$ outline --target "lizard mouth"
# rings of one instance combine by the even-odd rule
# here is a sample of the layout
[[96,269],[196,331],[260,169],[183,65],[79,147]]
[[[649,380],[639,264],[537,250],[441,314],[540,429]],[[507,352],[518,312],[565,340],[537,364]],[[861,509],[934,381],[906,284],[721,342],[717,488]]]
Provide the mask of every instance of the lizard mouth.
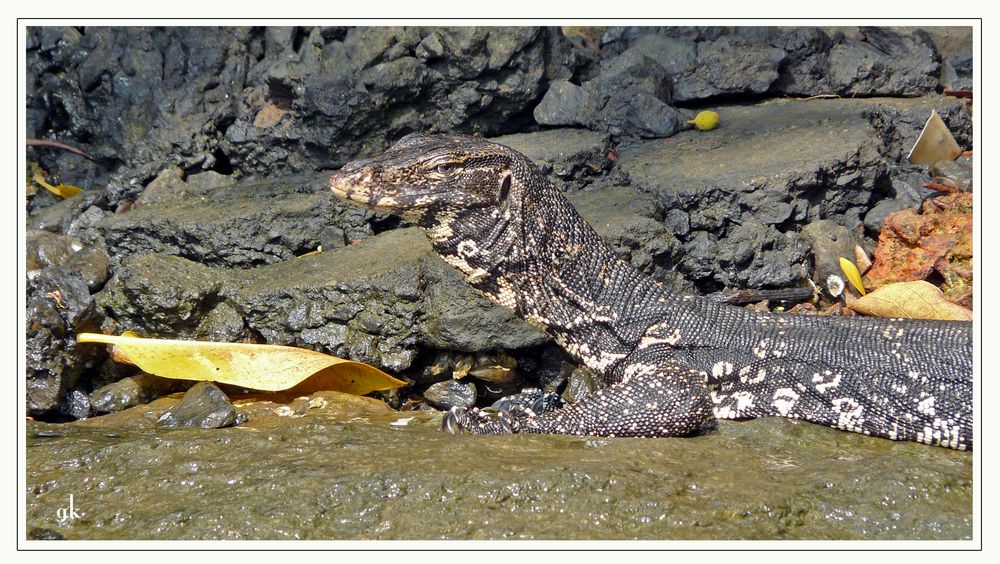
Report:
[[333,194],[340,199],[371,207],[377,207],[371,202],[370,191],[359,182],[356,174],[346,174],[337,172],[331,175],[329,182],[330,187]]
[[329,180],[329,185],[333,194],[340,199],[364,206],[371,209],[396,214],[401,214],[424,207],[435,199],[430,196],[417,196],[406,190],[374,190],[372,186],[372,174],[368,169],[359,171],[339,171],[332,174]]

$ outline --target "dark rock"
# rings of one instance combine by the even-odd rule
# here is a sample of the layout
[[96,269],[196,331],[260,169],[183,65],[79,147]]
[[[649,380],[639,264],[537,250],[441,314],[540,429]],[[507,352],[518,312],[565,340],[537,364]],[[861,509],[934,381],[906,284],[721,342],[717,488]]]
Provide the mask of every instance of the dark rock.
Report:
[[225,394],[218,387],[211,383],[202,381],[191,387],[174,407],[162,415],[157,422],[157,426],[168,427],[196,427],[205,429],[220,428],[238,425],[245,421],[245,417],[240,417]]
[[88,393],[79,387],[74,387],[66,392],[59,409],[59,413],[73,420],[86,419],[91,415],[92,409]]
[[943,88],[947,90],[962,91],[970,91],[974,90],[974,72],[973,58],[970,52],[970,54],[951,59],[943,59],[942,64],[940,82]]
[[600,189],[575,192],[568,195],[571,202],[594,229],[634,266],[644,272],[659,278],[667,278],[674,258],[680,251],[680,243],[674,236],[659,220],[659,206],[653,198],[630,187],[608,186]]
[[696,63],[697,55],[697,46],[694,41],[661,35],[645,35],[637,38],[632,44],[632,48],[653,60],[666,72],[667,76],[676,77],[692,70]]
[[918,138],[933,110],[937,112],[956,140],[961,147],[972,147],[972,121],[967,107],[961,99],[935,95],[913,99],[879,99],[876,103],[864,108],[865,113],[876,129],[884,144],[883,153],[892,161],[903,163]]
[[708,98],[722,95],[745,94],[761,94],[767,92],[779,76],[779,69],[785,58],[785,52],[780,49],[741,38],[731,35],[725,35],[713,41],[699,43],[697,58],[690,71],[676,78],[674,97],[677,101],[687,101]]
[[138,405],[147,403],[161,396],[189,388],[193,382],[163,378],[145,373],[140,373],[100,387],[89,395],[89,401],[94,410],[101,413],[116,412]]
[[665,137],[673,134],[678,128],[677,112],[669,105],[671,98],[670,79],[662,67],[638,49],[630,49],[615,58],[602,63],[598,76],[579,87],[565,80],[553,83],[540,104],[535,109],[535,120],[544,125],[583,125],[589,128],[612,133],[644,137]]
[[31,230],[26,235],[26,270],[30,271],[51,266],[61,266],[74,254],[84,248],[78,238],[59,235],[45,231]]
[[449,349],[469,352],[522,349],[545,343],[549,338],[482,297],[461,280],[460,275],[434,254],[424,235],[415,229],[390,231],[357,245],[248,270],[210,268],[180,258],[161,255],[136,256],[125,260],[117,274],[96,297],[111,330],[132,329],[143,335],[232,340],[244,327],[269,343],[316,348],[396,372],[409,368],[421,349]]
[[720,264],[727,268],[721,273],[717,273],[716,278],[728,287],[749,288],[774,287],[778,288],[797,285],[805,279],[807,271],[804,264],[807,254],[807,247],[795,233],[781,233],[758,222],[751,220],[741,224],[731,231],[728,237],[719,243],[716,252],[720,259]]
[[931,180],[930,166],[903,164],[892,167],[891,172],[892,177],[891,186],[896,200],[902,208],[920,208],[924,200],[937,196],[939,192],[922,187]]
[[718,26],[629,26],[625,27],[608,27],[601,38],[602,51],[612,55],[625,51],[649,36],[655,36],[683,40],[691,42],[702,41],[712,41],[730,32],[729,28]]
[[117,273],[95,297],[97,306],[109,319],[104,323],[113,334],[131,330],[147,337],[204,339],[213,335],[202,329],[202,325],[211,320],[211,311],[221,305],[221,270],[211,268],[177,257],[162,255],[141,255],[124,260]]
[[612,167],[613,161],[608,157],[611,150],[610,139],[608,135],[581,129],[556,129],[541,132],[525,133],[497,137],[489,140],[514,148],[529,158],[544,171],[550,172],[560,179],[574,181],[568,187],[579,187],[586,182],[580,182],[588,177],[604,173]]
[[905,204],[897,200],[889,199],[880,201],[869,212],[865,214],[863,222],[867,233],[870,237],[877,239],[878,236],[882,229],[883,224],[887,216],[907,207]]
[[[108,185],[112,207],[134,198],[169,162],[188,172],[211,171],[221,174],[284,175],[334,168],[361,154],[377,152],[408,131],[458,130],[493,135],[513,132],[528,120],[550,79],[569,78],[587,60],[557,30],[523,27],[369,27],[332,30],[279,28],[88,28],[84,36],[67,27],[66,38],[43,43],[49,48],[30,51],[28,107],[33,118],[67,141],[83,140],[82,147],[106,164],[88,185]],[[257,118],[264,110],[288,116],[274,121]],[[46,171],[55,157],[45,156]]]
[[32,230],[26,234],[26,268],[28,272],[49,267],[63,267],[66,271],[77,273],[86,284],[90,292],[95,292],[102,286],[109,276],[110,263],[106,253],[100,248],[84,245],[78,238],[53,234],[49,232]]
[[371,236],[373,228],[365,221],[373,215],[361,208],[341,202],[324,190],[316,193],[326,185],[327,174],[323,175],[243,183],[234,186],[201,188],[191,184],[184,184],[183,193],[167,199],[160,198],[130,212],[108,217],[100,225],[109,250],[117,262],[130,255],[154,253],[172,254],[210,265],[244,268],[290,259],[316,249],[323,229],[332,224],[342,230],[349,240],[359,240]]
[[106,252],[99,247],[88,246],[73,254],[65,263],[66,268],[78,273],[86,284],[91,293],[98,291],[104,284],[110,275],[110,260]]
[[534,118],[539,124],[558,126],[589,126],[600,109],[600,102],[595,94],[582,87],[565,80],[560,80],[552,83],[540,103],[533,111]]
[[562,388],[575,366],[565,352],[553,343],[545,346],[537,357],[532,356],[521,358],[518,365],[520,373],[528,380],[534,380],[533,385],[547,392],[555,392]]
[[29,215],[27,222],[28,229],[44,230],[56,233],[66,234],[72,221],[76,219],[83,211],[94,206],[105,204],[107,198],[103,191],[85,191],[71,198],[66,199],[49,206],[35,210]]
[[937,53],[931,38],[919,30],[906,36],[892,28],[860,28],[857,37],[838,36],[828,41],[816,32],[796,32],[783,38],[787,46],[793,48],[792,61],[784,68],[781,79],[776,86],[785,93],[798,95],[837,94],[845,96],[920,96],[933,93],[938,82],[939,65]]
[[27,278],[26,293],[26,361],[27,413],[33,416],[48,416],[59,410],[69,390],[73,389],[82,373],[97,366],[103,355],[102,347],[76,344],[76,334],[83,332],[94,332],[98,330],[100,321],[86,283],[79,274],[65,268],[50,267],[35,271]]
[[432,385],[425,390],[423,394],[426,399],[432,404],[441,409],[447,410],[453,407],[463,407],[467,408],[475,405],[477,396],[476,391],[476,386],[471,383],[463,383],[457,380],[449,380],[444,382],[440,382]]
[[[880,155],[881,145],[868,119],[852,104],[838,100],[796,101],[784,100],[749,106],[726,106],[717,108],[727,126],[707,133],[686,130],[667,141],[651,141],[620,147],[617,166],[630,176],[634,188],[657,197],[660,209],[669,210],[670,232],[681,232],[676,271],[704,293],[725,287],[796,286],[806,281],[808,249],[794,232],[795,223],[827,217],[845,225],[859,222],[873,196],[871,187],[888,185],[887,171]],[[690,289],[674,281],[676,290]]]

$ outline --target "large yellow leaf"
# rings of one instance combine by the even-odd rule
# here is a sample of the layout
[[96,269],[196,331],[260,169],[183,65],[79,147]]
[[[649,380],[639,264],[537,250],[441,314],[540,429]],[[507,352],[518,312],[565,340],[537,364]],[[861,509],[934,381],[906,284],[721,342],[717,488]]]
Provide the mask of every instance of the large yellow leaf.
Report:
[[264,391],[281,391],[295,387],[296,392],[306,393],[317,390],[331,390],[360,395],[375,391],[395,389],[407,384],[371,366],[304,349],[285,346],[157,339],[82,333],[77,336],[78,343],[102,343],[114,345],[118,354],[148,373],[167,378],[211,381]]
[[950,320],[968,321],[972,319],[972,311],[946,300],[940,290],[929,282],[921,281],[898,282],[886,285],[848,304],[850,308],[865,315],[881,317]]

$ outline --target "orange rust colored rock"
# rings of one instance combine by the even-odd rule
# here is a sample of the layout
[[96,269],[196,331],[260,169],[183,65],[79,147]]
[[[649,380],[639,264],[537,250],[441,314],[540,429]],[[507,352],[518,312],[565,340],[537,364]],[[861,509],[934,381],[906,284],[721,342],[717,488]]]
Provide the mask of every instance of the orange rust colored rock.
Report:
[[925,201],[919,214],[915,209],[902,210],[887,217],[880,235],[872,267],[865,276],[866,287],[873,289],[892,282],[918,280],[928,280],[940,286],[949,301],[971,304],[972,275],[972,193],[954,193]]

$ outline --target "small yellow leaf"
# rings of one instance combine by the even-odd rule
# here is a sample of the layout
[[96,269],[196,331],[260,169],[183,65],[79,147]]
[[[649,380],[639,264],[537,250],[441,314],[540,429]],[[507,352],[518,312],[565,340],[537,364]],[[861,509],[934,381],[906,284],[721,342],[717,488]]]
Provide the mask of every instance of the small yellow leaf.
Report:
[[40,173],[35,173],[33,177],[36,183],[42,186],[54,194],[65,199],[77,195],[83,191],[81,188],[69,185],[61,184],[57,186],[52,186],[46,182]]
[[888,284],[850,303],[849,307],[861,314],[882,317],[968,321],[972,319],[972,311],[946,300],[940,290],[932,284],[922,280]]
[[407,384],[369,365],[342,359],[310,350],[284,346],[157,339],[82,333],[77,336],[78,343],[104,343],[114,345],[118,352],[145,372],[167,378],[190,380],[206,380],[258,390],[273,391],[285,390],[295,387],[297,391],[314,390],[331,390],[360,395],[374,391],[395,389]]
[[861,296],[865,296],[866,294],[860,273],[857,267],[848,259],[841,257],[839,259],[840,267],[853,287],[859,292]]

